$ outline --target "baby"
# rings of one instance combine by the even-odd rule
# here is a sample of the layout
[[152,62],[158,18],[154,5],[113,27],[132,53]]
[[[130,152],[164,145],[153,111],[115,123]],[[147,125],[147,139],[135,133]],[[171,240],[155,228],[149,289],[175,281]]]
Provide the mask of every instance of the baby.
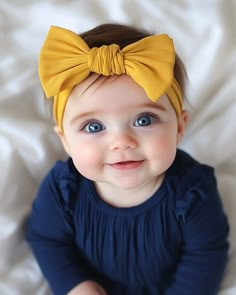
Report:
[[153,35],[133,27],[115,24],[104,24],[80,35],[59,27],[51,27],[40,54],[39,73],[42,85],[47,96],[53,98],[53,110],[55,121],[55,129],[69,157],[67,161],[57,161],[41,184],[30,216],[28,228],[28,240],[45,277],[48,281],[54,294],[87,295],[103,294],[152,295],[212,295],[217,293],[225,270],[228,248],[228,225],[218,191],[213,169],[198,162],[178,147],[184,133],[188,117],[187,111],[183,109],[184,85],[184,68],[175,51],[172,39],[166,35]]

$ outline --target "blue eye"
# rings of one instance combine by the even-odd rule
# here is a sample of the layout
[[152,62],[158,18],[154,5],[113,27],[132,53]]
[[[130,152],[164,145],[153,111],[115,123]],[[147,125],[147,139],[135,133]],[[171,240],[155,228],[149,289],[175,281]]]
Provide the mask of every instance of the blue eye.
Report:
[[136,120],[135,119],[134,126],[143,127],[151,125],[155,120],[155,118],[151,115],[143,115],[139,116]]
[[97,133],[105,129],[104,127],[101,123],[97,122],[91,122],[87,124],[86,124],[83,129],[87,132],[90,133]]

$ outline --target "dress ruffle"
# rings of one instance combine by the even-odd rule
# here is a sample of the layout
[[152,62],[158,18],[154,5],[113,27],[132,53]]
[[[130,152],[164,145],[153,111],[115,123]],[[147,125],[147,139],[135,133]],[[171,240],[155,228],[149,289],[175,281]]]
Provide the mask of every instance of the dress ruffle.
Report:
[[210,166],[197,164],[192,167],[192,168],[188,170],[186,174],[181,177],[177,192],[176,193],[176,197],[175,212],[177,219],[184,224],[187,220],[192,208],[198,206],[208,198],[210,197],[211,187],[216,187],[216,182],[214,174],[214,171]]

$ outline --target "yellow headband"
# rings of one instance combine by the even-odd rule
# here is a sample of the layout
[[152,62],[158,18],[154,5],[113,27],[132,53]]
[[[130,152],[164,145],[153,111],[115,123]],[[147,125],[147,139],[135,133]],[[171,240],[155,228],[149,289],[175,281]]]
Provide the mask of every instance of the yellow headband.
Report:
[[127,74],[144,89],[147,95],[152,101],[156,102],[161,95],[167,94],[178,116],[181,113],[183,101],[180,87],[174,76],[173,72],[175,61],[175,51],[172,39],[165,35],[159,35],[149,36],[127,46],[121,50],[118,45],[114,44],[107,46],[95,47],[90,49],[83,39],[79,36],[71,31],[59,27],[51,26],[44,44],[41,50],[39,62],[39,74],[42,85],[47,97],[54,97],[54,118],[61,130],[63,130],[62,122],[66,103],[73,87],[88,77],[91,71],[105,76]]

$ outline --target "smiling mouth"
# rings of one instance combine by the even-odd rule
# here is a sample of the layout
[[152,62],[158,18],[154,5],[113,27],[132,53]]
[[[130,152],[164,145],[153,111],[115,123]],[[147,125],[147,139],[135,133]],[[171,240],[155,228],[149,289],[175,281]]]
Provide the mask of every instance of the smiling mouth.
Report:
[[119,162],[112,164],[110,164],[111,167],[116,169],[121,170],[134,169],[139,167],[143,162],[143,160],[139,160],[141,161],[127,161]]

